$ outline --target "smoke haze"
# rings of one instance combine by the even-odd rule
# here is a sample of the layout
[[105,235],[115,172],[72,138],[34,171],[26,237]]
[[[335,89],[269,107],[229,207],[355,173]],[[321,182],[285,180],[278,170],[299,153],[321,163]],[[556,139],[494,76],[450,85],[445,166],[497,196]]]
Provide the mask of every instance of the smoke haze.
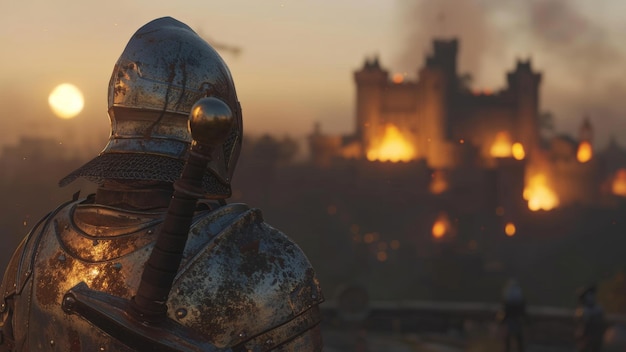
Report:
[[[624,95],[626,97],[626,67],[623,63],[626,58],[626,54],[618,39],[620,30],[618,21],[610,18],[608,12],[624,6],[612,1],[600,1],[591,5],[580,1],[564,0],[497,1],[493,0],[398,0],[399,21],[396,30],[406,44],[398,52],[392,65],[412,75],[422,65],[424,55],[431,51],[431,38],[447,38],[456,37],[460,38],[459,59],[459,73],[472,73],[474,88],[499,88],[505,86],[505,72],[512,70],[517,59],[532,58],[533,68],[543,74],[540,109],[554,113],[558,131],[576,135],[584,114],[589,116],[595,129],[596,140],[603,146],[614,132],[626,128]],[[626,136],[616,136],[622,145],[626,145]]]

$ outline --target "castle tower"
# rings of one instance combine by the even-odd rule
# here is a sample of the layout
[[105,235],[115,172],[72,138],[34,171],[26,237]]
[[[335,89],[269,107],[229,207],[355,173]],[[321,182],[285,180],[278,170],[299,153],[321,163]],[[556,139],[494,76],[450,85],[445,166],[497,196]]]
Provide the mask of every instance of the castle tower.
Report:
[[444,168],[450,166],[449,141],[448,120],[451,115],[449,108],[453,105],[452,102],[455,84],[457,78],[456,59],[458,48],[457,39],[448,41],[438,40],[434,41],[434,53],[427,57],[424,67],[420,70],[417,95],[418,103],[418,131],[419,137],[418,148],[427,158],[429,166],[435,168]]
[[354,73],[354,78],[357,86],[356,93],[356,139],[362,142],[363,150],[367,150],[368,146],[373,134],[381,128],[380,114],[382,105],[383,93],[384,88],[388,80],[388,72],[382,69],[377,58],[370,61],[366,59],[365,63],[362,69]]
[[579,130],[579,141],[586,141],[590,143],[591,143],[593,138],[593,128],[590,121],[589,117],[586,114],[585,116]]
[[590,160],[593,156],[593,144],[592,146],[593,129],[589,120],[588,116],[585,116],[579,130],[579,143],[577,153],[577,158],[579,162],[584,163]]
[[516,103],[515,114],[515,126],[518,133],[517,137],[531,156],[540,146],[540,140],[538,115],[539,97],[538,93],[541,80],[541,74],[532,71],[531,60],[526,61],[518,61],[516,70],[507,75],[509,88],[513,94]]
[[426,57],[425,67],[436,68],[442,69],[445,74],[447,79],[456,79],[457,75],[457,58],[459,46],[458,39],[444,40],[433,40],[433,54]]

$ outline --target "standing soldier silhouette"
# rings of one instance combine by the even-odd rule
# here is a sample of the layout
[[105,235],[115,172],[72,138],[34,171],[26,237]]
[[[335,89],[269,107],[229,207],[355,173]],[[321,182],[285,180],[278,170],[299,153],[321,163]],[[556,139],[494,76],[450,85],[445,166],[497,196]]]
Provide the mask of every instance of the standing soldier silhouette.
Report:
[[507,352],[512,351],[512,344],[514,340],[518,351],[523,352],[525,349],[523,331],[524,324],[527,319],[526,304],[522,290],[517,280],[511,279],[504,288],[503,293],[502,305],[501,309],[498,313],[498,319],[504,328],[505,348]]
[[576,336],[577,351],[582,352],[602,352],[604,332],[607,326],[603,309],[596,301],[596,285],[590,285],[583,288],[578,291],[578,306],[575,312],[577,325],[576,330]]
[[108,102],[111,131],[109,142],[99,156],[61,180],[63,186],[82,176],[99,184],[96,194],[64,203],[36,224],[19,246],[7,267],[1,290],[0,350],[23,351],[318,351],[322,349],[319,306],[323,299],[313,268],[299,247],[281,232],[264,222],[261,211],[242,204],[226,204],[225,199],[231,196],[231,180],[241,147],[242,135],[242,115],[229,69],[215,50],[186,25],[166,16],[143,26],[133,35],[115,66],[109,85]]

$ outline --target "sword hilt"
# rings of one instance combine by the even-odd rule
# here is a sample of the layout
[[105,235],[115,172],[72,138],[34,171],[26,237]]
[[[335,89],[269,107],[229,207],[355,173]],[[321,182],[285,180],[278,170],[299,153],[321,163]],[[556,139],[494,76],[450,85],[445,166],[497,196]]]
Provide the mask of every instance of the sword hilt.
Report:
[[205,193],[202,187],[202,180],[214,149],[222,144],[228,137],[234,122],[232,111],[224,102],[216,98],[201,98],[191,109],[189,120],[189,128],[193,139],[181,177],[174,184],[174,192],[168,208],[167,213],[150,256],[145,265],[136,295],[132,299],[130,312],[138,319],[145,322],[158,323],[167,317],[167,308],[166,303],[175,277],[178,271],[182,258],[192,220],[196,209],[197,200],[204,197]]

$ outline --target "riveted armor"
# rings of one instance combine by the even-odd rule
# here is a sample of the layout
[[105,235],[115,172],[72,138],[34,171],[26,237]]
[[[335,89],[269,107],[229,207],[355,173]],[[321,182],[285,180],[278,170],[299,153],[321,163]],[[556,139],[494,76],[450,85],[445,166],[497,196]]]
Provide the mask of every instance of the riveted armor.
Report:
[[[169,318],[203,337],[206,342],[219,348],[231,348],[237,346],[246,350],[316,351],[322,347],[319,329],[320,316],[317,306],[322,300],[322,294],[310,264],[298,246],[282,233],[264,222],[260,211],[241,204],[231,204],[212,211],[200,212],[195,216],[184,251],[185,255],[167,304]],[[92,290],[127,299],[135,294],[143,267],[153,245],[155,234],[162,225],[163,214],[158,212],[135,212],[93,204],[89,200],[71,202],[52,214],[27,237],[7,270],[3,287],[4,305],[10,299],[11,313],[10,325],[5,321],[3,328],[11,327],[12,332],[5,341],[15,341],[15,350],[105,351],[132,351],[128,347],[97,329],[79,314],[64,312],[64,298],[69,291],[80,291],[80,284],[84,283]]]
[[108,144],[100,155],[60,181],[62,186],[81,176],[100,184],[97,193],[62,205],[41,220],[22,241],[7,267],[0,292],[0,351],[306,351],[322,351],[319,306],[323,299],[313,268],[300,248],[284,234],[264,221],[261,211],[242,204],[228,204],[223,200],[231,194],[230,183],[241,145],[242,130],[241,111],[228,68],[216,52],[185,24],[171,18],[161,18],[148,23],[135,33],[115,66],[109,87],[109,113],[112,129]]

